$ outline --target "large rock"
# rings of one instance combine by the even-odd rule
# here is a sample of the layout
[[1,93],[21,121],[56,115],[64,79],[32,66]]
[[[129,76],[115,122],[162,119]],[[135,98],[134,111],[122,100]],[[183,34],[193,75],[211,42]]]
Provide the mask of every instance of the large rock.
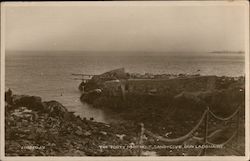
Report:
[[22,95],[13,95],[12,98],[12,103],[15,107],[19,107],[23,106],[33,110],[43,111],[44,109],[44,105],[43,105],[41,97],[34,96]]
[[[88,92],[97,88],[99,88],[103,85],[100,85],[104,82],[99,81],[99,82],[96,80],[91,80],[93,79],[90,80],[86,83],[84,85],[84,92]],[[79,85],[82,86],[82,83]],[[80,89],[79,89],[80,91],[82,90]]]
[[92,90],[86,93],[83,93],[80,98],[81,101],[84,102],[92,104],[95,100],[101,96],[102,90],[100,89],[94,89],[96,90]]
[[51,101],[44,102],[46,112],[48,112],[51,116],[55,116],[64,117],[68,112],[68,110],[60,103],[56,101],[53,100]]

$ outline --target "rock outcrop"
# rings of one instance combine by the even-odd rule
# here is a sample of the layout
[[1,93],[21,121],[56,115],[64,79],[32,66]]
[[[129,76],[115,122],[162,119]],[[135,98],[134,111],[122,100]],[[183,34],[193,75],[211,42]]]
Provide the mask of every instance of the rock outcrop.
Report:
[[[83,119],[68,111],[63,105],[56,101],[51,101],[43,102],[40,97],[24,95],[13,95],[7,92],[5,102],[5,148],[6,156],[96,156],[131,155],[137,155],[137,151],[130,149],[119,149],[113,150],[109,148],[101,148],[109,145],[118,146],[137,142],[137,133],[134,132],[134,124],[126,124],[117,126],[93,121],[93,119],[88,120],[85,118]],[[123,139],[122,140],[116,135],[122,135]]]
[[[238,78],[228,77],[205,76],[191,77],[186,76],[179,79],[165,80],[156,80],[152,79],[142,80],[132,80],[134,84],[133,89],[130,85],[127,91],[124,92],[125,98],[118,94],[111,94],[119,89],[119,83],[115,86],[109,86],[115,90],[113,91],[107,87],[105,88],[99,87],[102,91],[102,93],[97,95],[96,93],[92,95],[88,93],[82,95],[81,100],[93,104],[94,107],[109,111],[110,110],[116,113],[121,118],[125,120],[132,120],[138,123],[143,122],[154,131],[160,132],[165,130],[160,129],[163,127],[171,131],[175,129],[183,129],[181,130],[175,130],[172,135],[180,136],[190,130],[195,124],[197,120],[205,110],[208,107],[220,116],[227,116],[234,112],[240,104],[244,108],[245,96],[244,77],[236,77]],[[152,92],[153,87],[159,87],[153,91]],[[160,85],[164,83],[164,87]]]

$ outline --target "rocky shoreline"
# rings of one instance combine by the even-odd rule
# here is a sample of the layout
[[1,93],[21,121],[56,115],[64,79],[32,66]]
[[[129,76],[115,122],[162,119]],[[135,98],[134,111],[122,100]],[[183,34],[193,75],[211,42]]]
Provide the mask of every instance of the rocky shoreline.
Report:
[[102,148],[102,146],[109,145],[135,145],[137,140],[138,131],[136,126],[132,124],[111,125],[81,118],[68,111],[63,105],[56,101],[42,102],[41,97],[22,95],[13,95],[7,92],[6,91],[5,108],[5,146],[6,156],[92,156],[137,155],[138,151],[131,149],[108,149]]
[[[245,84],[244,77],[220,77],[214,76],[214,88],[207,87],[207,79],[211,79],[208,76],[201,79],[198,77],[190,77],[192,76],[182,79],[180,83],[171,83],[180,80],[176,79],[173,79],[165,83],[170,83],[171,88],[168,88],[167,93],[159,94],[129,92],[125,93],[127,99],[125,99],[120,95],[110,96],[104,86],[105,81],[95,79],[89,81],[86,85],[87,89],[85,93],[82,93],[81,100],[90,103],[96,108],[100,108],[104,111],[112,111],[121,118],[125,119],[126,121],[130,121],[138,123],[143,122],[147,128],[163,135],[165,135],[166,131],[171,131],[173,137],[177,137],[186,133],[195,125],[202,114],[206,109],[208,107],[214,112],[220,116],[225,117],[231,114],[240,106],[245,107]],[[145,86],[139,89],[143,91],[149,87]],[[244,108],[241,113],[244,117]],[[150,84],[149,86],[153,86],[155,84]],[[102,91],[101,93],[96,90]],[[184,125],[187,128],[183,128]]]
[[[193,93],[184,91],[180,94],[176,95],[166,95],[163,97],[148,95],[128,95],[125,102],[121,101],[120,97],[107,97],[102,94],[93,102],[94,108],[101,108],[105,111],[110,110],[114,113],[125,121],[106,124],[107,123],[96,122],[92,119],[81,118],[73,113],[68,111],[66,107],[56,101],[43,101],[39,96],[15,95],[10,90],[5,93],[5,148],[6,156],[124,156],[153,155],[168,156],[197,155],[199,150],[180,148],[176,148],[177,145],[166,146],[165,143],[149,136],[141,136],[141,130],[140,123],[144,123],[145,128],[161,136],[169,138],[175,138],[184,135],[192,129],[200,118],[205,109],[205,105],[209,105],[214,112],[222,117],[227,116],[234,112],[237,106],[241,103],[243,108],[244,106],[244,80],[236,81],[232,79],[227,80],[218,78],[219,84],[215,90],[209,91],[201,91]],[[240,124],[240,150],[231,152],[223,150],[211,149],[207,155],[244,155],[244,108],[241,112]],[[214,141],[220,143],[227,139],[235,129],[229,127],[220,136],[216,137]],[[211,119],[209,133],[219,128],[223,128],[226,125]],[[200,143],[189,140],[179,146],[186,144],[196,146]],[[204,132],[202,128],[197,130],[196,136],[201,137]],[[142,138],[144,147],[140,147]],[[226,123],[231,126],[231,122]],[[151,150],[146,148],[151,146]]]

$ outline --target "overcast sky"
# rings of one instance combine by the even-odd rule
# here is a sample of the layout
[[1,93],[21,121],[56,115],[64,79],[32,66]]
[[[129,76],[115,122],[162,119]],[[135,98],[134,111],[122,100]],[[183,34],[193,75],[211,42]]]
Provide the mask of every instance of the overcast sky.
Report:
[[119,6],[84,6],[30,6],[26,7],[16,6],[10,6],[6,7],[6,12],[5,41],[7,50],[20,50],[53,51],[57,50],[88,51],[145,51],[176,52],[181,51],[194,52],[220,50],[231,50],[236,51],[240,50],[244,51],[245,10],[246,6],[183,6]]

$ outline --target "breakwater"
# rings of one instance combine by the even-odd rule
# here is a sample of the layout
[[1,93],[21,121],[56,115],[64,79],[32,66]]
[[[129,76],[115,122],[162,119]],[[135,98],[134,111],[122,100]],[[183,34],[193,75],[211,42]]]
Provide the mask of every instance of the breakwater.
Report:
[[[244,77],[229,77],[207,76],[182,76],[174,78],[163,79],[155,78],[150,76],[150,78],[130,79],[132,78],[107,80],[104,81],[98,80],[95,85],[94,80],[90,80],[91,83],[88,87],[88,91],[81,96],[82,100],[90,103],[95,107],[104,110],[110,110],[116,113],[116,115],[125,120],[139,123],[143,122],[145,127],[161,136],[165,136],[166,135],[171,138],[180,137],[187,133],[196,125],[198,120],[207,108],[208,106],[212,112],[221,117],[226,117],[235,112],[240,104],[243,107],[240,114],[241,119],[243,123],[241,127],[244,132],[244,123],[245,91],[245,81]],[[209,126],[213,125],[209,130],[210,133],[223,127],[220,122],[212,121]],[[198,133],[202,133],[205,131],[201,131]],[[163,154],[167,154],[164,151]]]

